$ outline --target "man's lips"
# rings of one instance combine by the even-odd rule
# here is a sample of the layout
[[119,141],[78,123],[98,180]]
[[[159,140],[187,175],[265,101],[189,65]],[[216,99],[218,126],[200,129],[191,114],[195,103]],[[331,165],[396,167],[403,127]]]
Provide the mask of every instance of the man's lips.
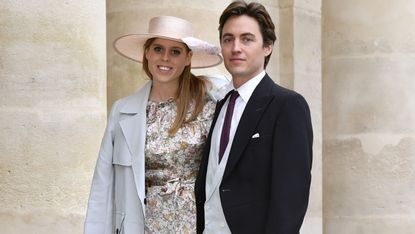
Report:
[[232,62],[245,61],[245,59],[241,58],[230,58],[229,60]]

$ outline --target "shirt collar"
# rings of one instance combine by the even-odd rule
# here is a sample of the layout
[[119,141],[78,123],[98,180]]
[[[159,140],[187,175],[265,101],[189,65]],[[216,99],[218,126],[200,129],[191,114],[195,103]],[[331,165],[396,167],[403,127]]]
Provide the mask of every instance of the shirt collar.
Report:
[[[237,89],[236,89],[241,97],[245,103],[247,103],[251,96],[254,90],[260,82],[265,75],[266,73],[264,69],[263,71],[246,82]],[[230,82],[229,85],[228,91],[235,89],[233,85],[233,82]]]

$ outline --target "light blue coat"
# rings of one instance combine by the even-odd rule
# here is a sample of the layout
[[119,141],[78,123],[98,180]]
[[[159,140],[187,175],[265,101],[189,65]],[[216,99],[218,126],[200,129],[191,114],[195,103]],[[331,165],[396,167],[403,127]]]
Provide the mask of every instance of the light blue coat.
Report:
[[[149,81],[138,91],[132,95],[119,100],[115,102],[110,113],[107,126],[101,145],[92,183],[84,229],[84,234],[110,234],[114,233],[133,234],[137,234],[144,233],[145,201],[145,167],[144,156],[146,133],[146,108],[151,88],[152,82]],[[208,94],[215,100],[221,99],[224,96],[225,88],[229,82],[227,78],[223,76],[217,77],[208,77],[212,84]]]

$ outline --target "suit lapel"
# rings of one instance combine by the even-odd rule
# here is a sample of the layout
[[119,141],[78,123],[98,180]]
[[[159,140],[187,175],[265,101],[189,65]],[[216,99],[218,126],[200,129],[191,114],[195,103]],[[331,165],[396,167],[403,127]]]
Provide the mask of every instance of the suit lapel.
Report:
[[242,155],[244,151],[246,146],[255,132],[256,127],[268,105],[273,98],[273,96],[269,95],[269,90],[274,84],[267,74],[261,81],[255,89],[250,98],[246,106],[242,115],[235,134],[230,151],[228,161],[225,170],[223,178],[224,180],[230,174]]

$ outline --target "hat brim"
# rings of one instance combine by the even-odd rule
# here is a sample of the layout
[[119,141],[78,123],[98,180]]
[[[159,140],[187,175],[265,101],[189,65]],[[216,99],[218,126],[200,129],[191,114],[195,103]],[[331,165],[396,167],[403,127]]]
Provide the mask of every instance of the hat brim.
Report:
[[[151,38],[159,38],[171,40],[187,44],[183,40],[154,34],[128,34],[118,38],[114,41],[113,46],[116,51],[123,56],[136,62],[142,63],[143,61],[144,50],[143,46],[146,41]],[[195,69],[200,68],[207,68],[219,65],[223,60],[220,54],[212,53],[208,53],[205,51],[197,51],[197,50],[193,52],[191,63],[191,68]]]

